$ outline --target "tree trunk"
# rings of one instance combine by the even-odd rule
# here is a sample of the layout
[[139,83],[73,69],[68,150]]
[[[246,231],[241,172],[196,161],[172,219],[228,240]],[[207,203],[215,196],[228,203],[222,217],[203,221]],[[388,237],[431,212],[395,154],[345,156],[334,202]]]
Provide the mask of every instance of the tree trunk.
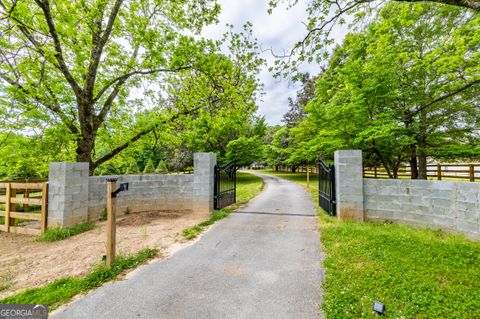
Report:
[[388,163],[384,158],[381,153],[378,149],[374,147],[373,150],[374,152],[377,156],[381,163],[385,169],[390,179],[391,179],[395,177],[393,176]]
[[416,146],[417,145],[413,144],[409,147],[411,147],[410,158],[410,162],[409,160],[410,165],[411,175],[411,179],[418,179],[418,168],[417,161]]
[[93,175],[93,173],[96,168],[92,161],[92,154],[94,147],[95,135],[93,134],[90,136],[83,136],[77,141],[76,156],[76,161],[79,162],[85,162],[89,163],[89,169],[90,175]]
[[417,144],[418,148],[417,152],[418,160],[418,179],[422,179],[427,180],[427,158],[426,151],[427,145],[426,141],[427,133],[427,123],[426,111],[422,110],[420,113],[419,133],[417,139]]
[[418,179],[422,179],[426,180],[427,178],[427,167],[426,150],[426,146],[424,141],[420,140],[418,142]]
[[397,160],[393,162],[393,173],[394,179],[398,179],[398,173],[400,166],[402,162],[402,160],[401,156],[398,156]]

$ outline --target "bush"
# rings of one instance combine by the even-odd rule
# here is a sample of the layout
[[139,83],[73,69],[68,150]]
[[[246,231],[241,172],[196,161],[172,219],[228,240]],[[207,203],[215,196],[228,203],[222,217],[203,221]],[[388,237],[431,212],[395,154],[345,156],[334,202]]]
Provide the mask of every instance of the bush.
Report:
[[150,158],[147,162],[147,164],[145,166],[143,173],[148,174],[155,173],[155,167],[153,162]]
[[140,171],[140,169],[136,161],[132,161],[126,171],[125,174],[138,174]]
[[159,173],[163,173],[168,172],[168,170],[166,162],[164,160],[160,160],[157,166],[156,172]]

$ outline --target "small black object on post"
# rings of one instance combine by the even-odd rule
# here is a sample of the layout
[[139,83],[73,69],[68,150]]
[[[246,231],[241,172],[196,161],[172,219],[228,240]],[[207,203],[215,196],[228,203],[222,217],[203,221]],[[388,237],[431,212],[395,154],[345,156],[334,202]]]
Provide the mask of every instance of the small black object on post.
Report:
[[373,311],[380,315],[381,315],[385,316],[386,314],[385,309],[385,305],[382,303],[378,301],[375,301],[373,307]]
[[[119,188],[113,192],[112,192],[111,196],[115,198],[119,193],[124,191],[128,191],[128,183],[121,183]],[[108,182],[108,179],[107,180]]]

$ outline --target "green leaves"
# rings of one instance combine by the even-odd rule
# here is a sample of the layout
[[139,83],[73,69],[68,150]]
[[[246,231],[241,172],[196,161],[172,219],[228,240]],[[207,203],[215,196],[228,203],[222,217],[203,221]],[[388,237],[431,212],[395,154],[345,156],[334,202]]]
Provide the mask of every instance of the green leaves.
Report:
[[238,166],[247,166],[258,160],[262,159],[263,151],[263,142],[256,136],[251,137],[241,137],[228,143],[226,156],[228,160],[235,160]]
[[291,164],[312,161],[317,154],[329,159],[336,149],[353,148],[364,150],[366,165],[384,165],[393,177],[401,164],[408,160],[429,156],[438,156],[451,153],[443,149],[455,150],[456,154],[474,154],[465,150],[478,146],[479,141],[475,131],[480,120],[476,98],[480,88],[478,71],[480,46],[478,42],[479,19],[459,9],[425,4],[404,5],[393,3],[382,8],[377,20],[368,25],[362,33],[347,35],[342,45],[334,50],[328,65],[316,81],[315,97],[304,107],[307,117],[291,130],[291,139],[295,144],[286,161]]
[[[230,32],[223,41],[209,41],[191,35],[199,33],[203,26],[216,22],[220,7],[215,0],[191,0],[169,1],[149,0],[29,1],[2,1],[0,8],[0,84],[4,90],[1,95],[11,106],[12,112],[4,112],[7,117],[24,125],[9,129],[21,134],[34,131],[40,134],[50,130],[63,133],[55,136],[58,143],[64,142],[71,158],[80,161],[89,161],[92,171],[103,164],[108,172],[126,170],[129,160],[107,167],[106,163],[147,135],[159,131],[167,141],[176,139],[165,134],[197,126],[198,117],[202,123],[212,121],[210,117],[220,115],[229,119],[217,125],[224,128],[223,134],[230,127],[245,127],[239,123],[251,117],[256,108],[255,103],[257,92],[260,86],[256,77],[263,62],[257,55],[258,46],[251,36],[251,25],[247,24],[241,34]],[[227,44],[232,52],[223,55],[219,47]],[[238,137],[239,129],[232,134],[225,134],[233,139]],[[1,122],[0,133],[8,126]],[[195,144],[192,138],[182,144]],[[223,152],[229,140],[222,142]],[[215,146],[216,140],[212,138],[208,142]]]
[[[293,46],[288,53],[279,55],[272,70],[276,76],[280,76],[298,78],[300,66],[306,61],[310,63],[315,62],[321,65],[327,61],[331,50],[336,42],[335,36],[342,32],[346,27],[351,31],[361,32],[366,25],[380,14],[389,14],[388,18],[393,16],[402,17],[407,12],[410,18],[402,21],[389,21],[390,25],[383,25],[389,30],[395,23],[403,23],[402,25],[410,28],[418,21],[430,19],[431,17],[426,18],[425,11],[432,9],[431,13],[439,18],[444,18],[448,17],[447,11],[456,11],[466,15],[477,15],[480,11],[480,6],[477,1],[431,0],[421,3],[426,4],[423,11],[409,12],[411,1],[407,0],[400,0],[393,2],[387,1],[379,3],[370,1],[350,0],[330,1],[310,0],[304,2],[308,18],[304,37]],[[270,0],[268,11],[270,15],[279,4],[284,4],[287,8],[296,5],[299,1]],[[398,3],[394,10],[386,11],[383,10],[392,3]],[[445,26],[449,28],[449,21],[444,19]],[[458,27],[466,21],[456,21]]]

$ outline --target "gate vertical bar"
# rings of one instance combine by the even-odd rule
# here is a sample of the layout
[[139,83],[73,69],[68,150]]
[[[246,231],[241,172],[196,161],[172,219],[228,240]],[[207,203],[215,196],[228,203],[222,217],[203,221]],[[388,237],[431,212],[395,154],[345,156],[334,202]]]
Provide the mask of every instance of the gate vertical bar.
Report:
[[235,160],[225,165],[215,167],[215,172],[214,176],[215,180],[214,191],[214,209],[220,209],[230,205],[236,202],[236,165]]
[[317,161],[318,167],[319,191],[319,204],[322,209],[328,214],[334,216],[336,215],[336,205],[335,182],[335,173],[333,165],[327,165],[320,157]]

